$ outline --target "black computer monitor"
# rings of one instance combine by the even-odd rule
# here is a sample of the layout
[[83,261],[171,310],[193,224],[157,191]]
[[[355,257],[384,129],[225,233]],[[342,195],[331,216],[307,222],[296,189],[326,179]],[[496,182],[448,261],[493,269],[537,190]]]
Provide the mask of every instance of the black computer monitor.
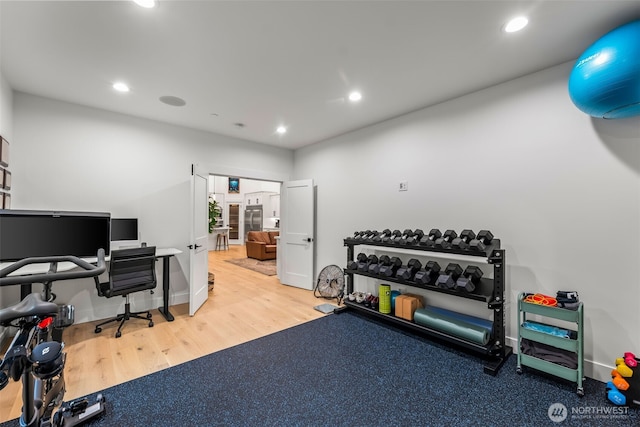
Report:
[[15,261],[29,257],[54,256],[74,255],[80,257],[95,257],[99,248],[104,249],[105,254],[109,254],[110,246],[110,214],[97,212],[71,212],[24,210],[0,210],[0,261]]
[[138,218],[111,218],[111,241],[134,241],[138,240]]

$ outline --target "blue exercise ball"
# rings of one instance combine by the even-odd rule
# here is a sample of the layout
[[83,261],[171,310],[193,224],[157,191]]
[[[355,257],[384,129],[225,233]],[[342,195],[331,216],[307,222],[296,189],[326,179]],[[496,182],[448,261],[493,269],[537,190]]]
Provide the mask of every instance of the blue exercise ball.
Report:
[[574,104],[582,111],[594,117],[609,119],[623,118],[640,115],[640,20],[636,20],[617,28],[606,34],[590,46],[577,60],[571,72],[569,79],[569,94]]

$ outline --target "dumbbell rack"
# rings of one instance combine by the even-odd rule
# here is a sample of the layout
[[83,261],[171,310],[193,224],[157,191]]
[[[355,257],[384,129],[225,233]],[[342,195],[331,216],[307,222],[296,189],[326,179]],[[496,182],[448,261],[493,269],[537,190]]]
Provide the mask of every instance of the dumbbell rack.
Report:
[[512,347],[505,345],[505,324],[504,301],[505,279],[505,250],[500,248],[500,239],[493,239],[484,252],[476,252],[453,247],[447,248],[441,248],[430,246],[422,246],[417,244],[407,245],[350,238],[346,238],[343,245],[347,247],[347,265],[354,260],[355,246],[365,246],[387,248],[393,248],[395,253],[399,248],[403,251],[434,252],[486,258],[487,263],[492,264],[494,269],[493,279],[482,278],[473,292],[461,292],[426,284],[421,284],[395,277],[384,277],[364,271],[345,269],[347,289],[345,293],[349,294],[353,292],[354,275],[370,277],[387,282],[396,283],[482,302],[487,303],[487,308],[493,311],[493,321],[491,337],[487,345],[478,344],[389,314],[385,314],[357,303],[344,299],[345,308],[356,310],[370,316],[430,337],[436,338],[477,353],[486,358],[484,372],[492,375],[496,375],[504,363],[512,353]]

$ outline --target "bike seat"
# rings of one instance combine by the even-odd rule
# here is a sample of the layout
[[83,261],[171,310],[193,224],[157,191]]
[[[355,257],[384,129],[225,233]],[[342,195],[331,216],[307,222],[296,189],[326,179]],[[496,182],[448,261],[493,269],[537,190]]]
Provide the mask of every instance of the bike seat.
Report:
[[24,317],[35,316],[43,317],[56,315],[58,312],[58,306],[54,303],[44,301],[40,293],[31,293],[21,301],[14,305],[0,310],[0,323],[4,326],[8,323],[16,319]]

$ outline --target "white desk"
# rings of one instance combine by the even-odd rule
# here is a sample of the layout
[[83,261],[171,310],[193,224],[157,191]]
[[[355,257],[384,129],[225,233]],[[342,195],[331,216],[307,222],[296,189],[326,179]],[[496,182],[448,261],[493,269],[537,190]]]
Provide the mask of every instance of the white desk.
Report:
[[[169,291],[170,257],[182,253],[182,251],[176,248],[156,248],[156,258],[162,258],[163,264],[163,306],[158,308],[161,314],[165,317],[167,321],[173,321],[174,317],[169,311]],[[50,263],[43,263],[41,264],[31,264],[17,270],[10,275],[40,274],[49,272]],[[57,272],[68,271],[78,267],[70,262],[61,262],[57,264]],[[24,299],[31,291],[31,285],[21,285],[21,299]],[[89,263],[97,263],[97,257],[82,258]],[[0,264],[0,269],[10,266],[13,262],[4,262]],[[106,263],[110,260],[110,256],[105,256]]]

